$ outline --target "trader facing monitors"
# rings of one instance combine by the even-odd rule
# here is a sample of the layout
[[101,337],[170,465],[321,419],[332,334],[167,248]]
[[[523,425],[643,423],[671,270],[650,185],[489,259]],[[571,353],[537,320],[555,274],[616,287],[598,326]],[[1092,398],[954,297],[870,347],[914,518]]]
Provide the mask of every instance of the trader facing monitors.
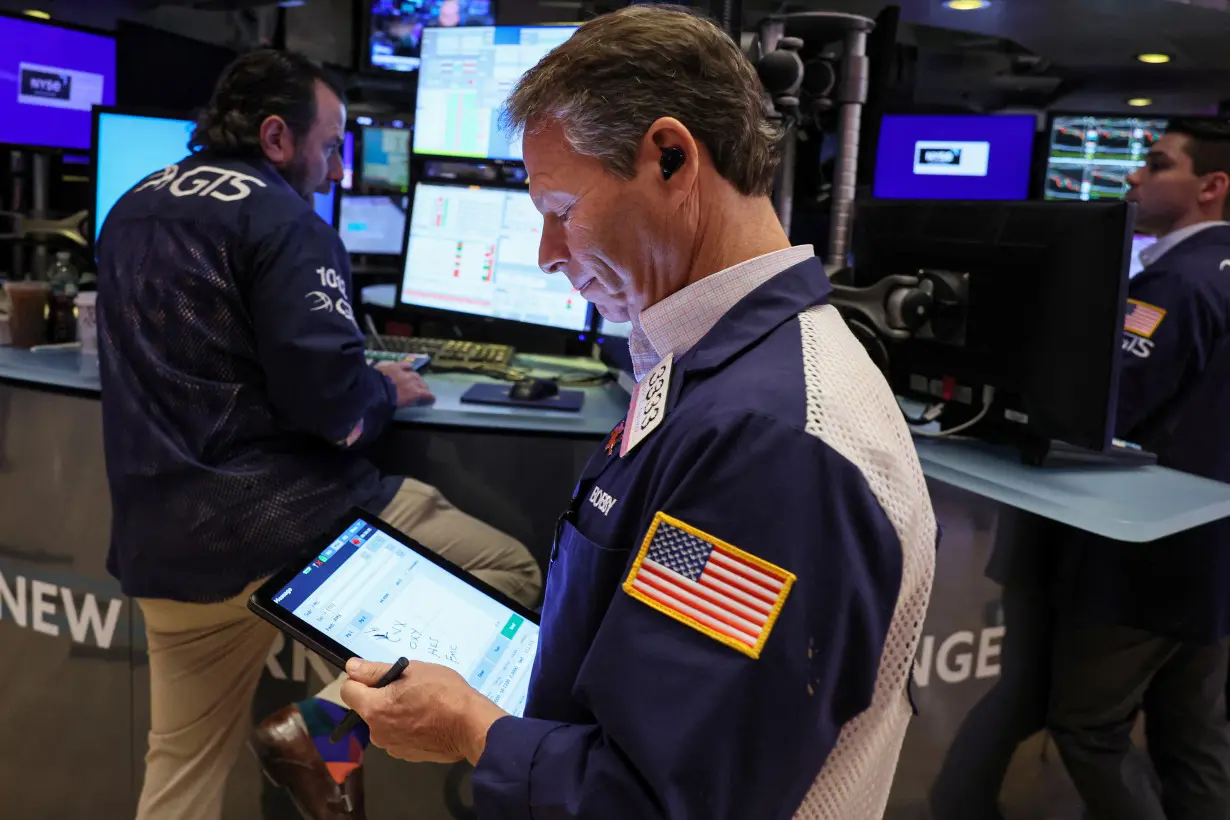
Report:
[[414,189],[403,276],[399,294],[400,304],[515,321],[580,333],[589,327],[588,305],[563,275],[547,275],[539,268],[538,253],[543,221],[525,189],[454,185],[418,182]]
[[89,149],[91,142],[91,108],[96,105],[114,105],[116,97],[116,43],[111,36],[0,15],[0,143],[44,148]]
[[417,97],[413,150],[418,155],[501,160],[520,160],[522,155],[520,139],[508,135],[499,128],[499,117],[505,101],[515,82],[553,48],[568,39],[577,28],[571,26],[432,28],[423,31],[422,56]]
[[1019,200],[1028,198],[1032,152],[1037,125],[1035,115],[890,115],[883,116],[878,144],[873,195],[879,199],[912,199]]
[[1047,200],[1074,200],[1089,201],[1122,199],[1128,188],[1126,179],[1136,169],[1142,166],[1150,148],[1163,134],[1167,126],[1166,119],[1123,116],[1103,116],[1054,114],[1051,118],[1048,136],[1047,162],[1044,195]]

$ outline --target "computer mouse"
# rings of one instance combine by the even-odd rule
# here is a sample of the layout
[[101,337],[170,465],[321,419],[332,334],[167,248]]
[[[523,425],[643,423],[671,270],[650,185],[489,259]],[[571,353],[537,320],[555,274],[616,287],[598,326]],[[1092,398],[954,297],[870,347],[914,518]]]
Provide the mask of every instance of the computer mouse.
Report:
[[516,382],[510,390],[510,398],[520,401],[536,401],[552,397],[558,394],[559,390],[557,382],[553,379],[541,378],[526,378]]

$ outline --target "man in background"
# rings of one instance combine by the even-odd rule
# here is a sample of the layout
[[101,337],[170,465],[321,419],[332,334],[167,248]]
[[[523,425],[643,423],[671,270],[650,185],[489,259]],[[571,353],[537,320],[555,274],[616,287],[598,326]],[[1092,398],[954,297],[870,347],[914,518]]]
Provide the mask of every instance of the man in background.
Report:
[[[1128,544],[1092,538],[1060,551],[1058,608],[1049,727],[1072,778],[1095,820],[1224,820],[1230,816],[1230,736],[1227,732],[1226,686],[1230,639],[1230,522],[1223,521],[1148,544]],[[1145,269],[1130,282],[1117,417],[1117,435],[1156,453],[1164,466],[1225,482],[1230,480],[1230,225],[1224,221],[1230,184],[1230,125],[1177,119],[1149,152],[1145,166],[1129,176],[1128,200],[1138,204],[1137,229],[1160,238],[1140,254]],[[1153,774],[1129,736],[1143,710]]]
[[[151,729],[138,817],[159,820],[220,820],[225,780],[248,733],[252,698],[276,632],[246,609],[246,600],[259,583],[317,539],[352,506],[370,508],[423,544],[528,605],[540,595],[540,570],[526,549],[512,538],[458,511],[433,487],[407,478],[382,476],[362,453],[387,427],[396,408],[432,400],[423,379],[401,362],[368,367],[356,322],[348,256],[337,234],[315,214],[310,199],[342,178],[340,150],[347,118],[342,89],[306,57],[265,49],[241,57],[225,71],[191,139],[192,155],[137,184],[110,212],[100,239],[98,308],[105,452],[113,509],[109,567],[142,608],[150,655]],[[316,697],[277,712],[261,725],[252,740],[266,770],[313,820],[364,816],[360,758],[367,739],[362,730],[331,744],[327,738],[343,713],[336,681]]]

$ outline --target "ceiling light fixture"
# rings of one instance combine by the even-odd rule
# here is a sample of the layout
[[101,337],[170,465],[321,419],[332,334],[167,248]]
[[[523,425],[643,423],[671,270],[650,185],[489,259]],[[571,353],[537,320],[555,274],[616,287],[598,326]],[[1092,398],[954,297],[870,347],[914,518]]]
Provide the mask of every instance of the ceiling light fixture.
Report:
[[1169,54],[1157,52],[1159,53],[1141,53],[1136,56],[1137,60],[1143,63],[1150,64],[1165,64],[1170,62],[1172,58]]
[[989,0],[946,0],[944,6],[955,11],[970,11],[979,10],[988,7],[990,4]]
[[48,12],[34,9],[29,9],[22,12],[24,15],[32,18],[44,20],[50,20],[51,16]]
[[1136,107],[1146,107],[1152,105],[1153,101],[1151,98],[1145,98],[1131,98],[1126,101],[1129,106]]

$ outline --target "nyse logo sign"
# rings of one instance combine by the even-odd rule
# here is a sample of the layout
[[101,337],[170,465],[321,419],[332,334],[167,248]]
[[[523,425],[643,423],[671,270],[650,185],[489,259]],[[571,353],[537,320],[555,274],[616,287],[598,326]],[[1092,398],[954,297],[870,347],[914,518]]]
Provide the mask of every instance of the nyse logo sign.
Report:
[[938,175],[986,177],[989,166],[990,143],[985,141],[948,141],[920,140],[915,143],[913,171],[917,175]]
[[21,96],[38,97],[49,99],[64,100],[71,100],[72,80],[71,75],[38,70],[23,66],[21,73]]
[[962,149],[949,147],[945,148],[919,149],[918,164],[926,166],[947,165],[960,166]]
[[89,112],[93,105],[101,105],[105,102],[106,80],[105,75],[56,66],[22,62],[18,64],[19,82],[17,102],[24,105],[59,108]]

